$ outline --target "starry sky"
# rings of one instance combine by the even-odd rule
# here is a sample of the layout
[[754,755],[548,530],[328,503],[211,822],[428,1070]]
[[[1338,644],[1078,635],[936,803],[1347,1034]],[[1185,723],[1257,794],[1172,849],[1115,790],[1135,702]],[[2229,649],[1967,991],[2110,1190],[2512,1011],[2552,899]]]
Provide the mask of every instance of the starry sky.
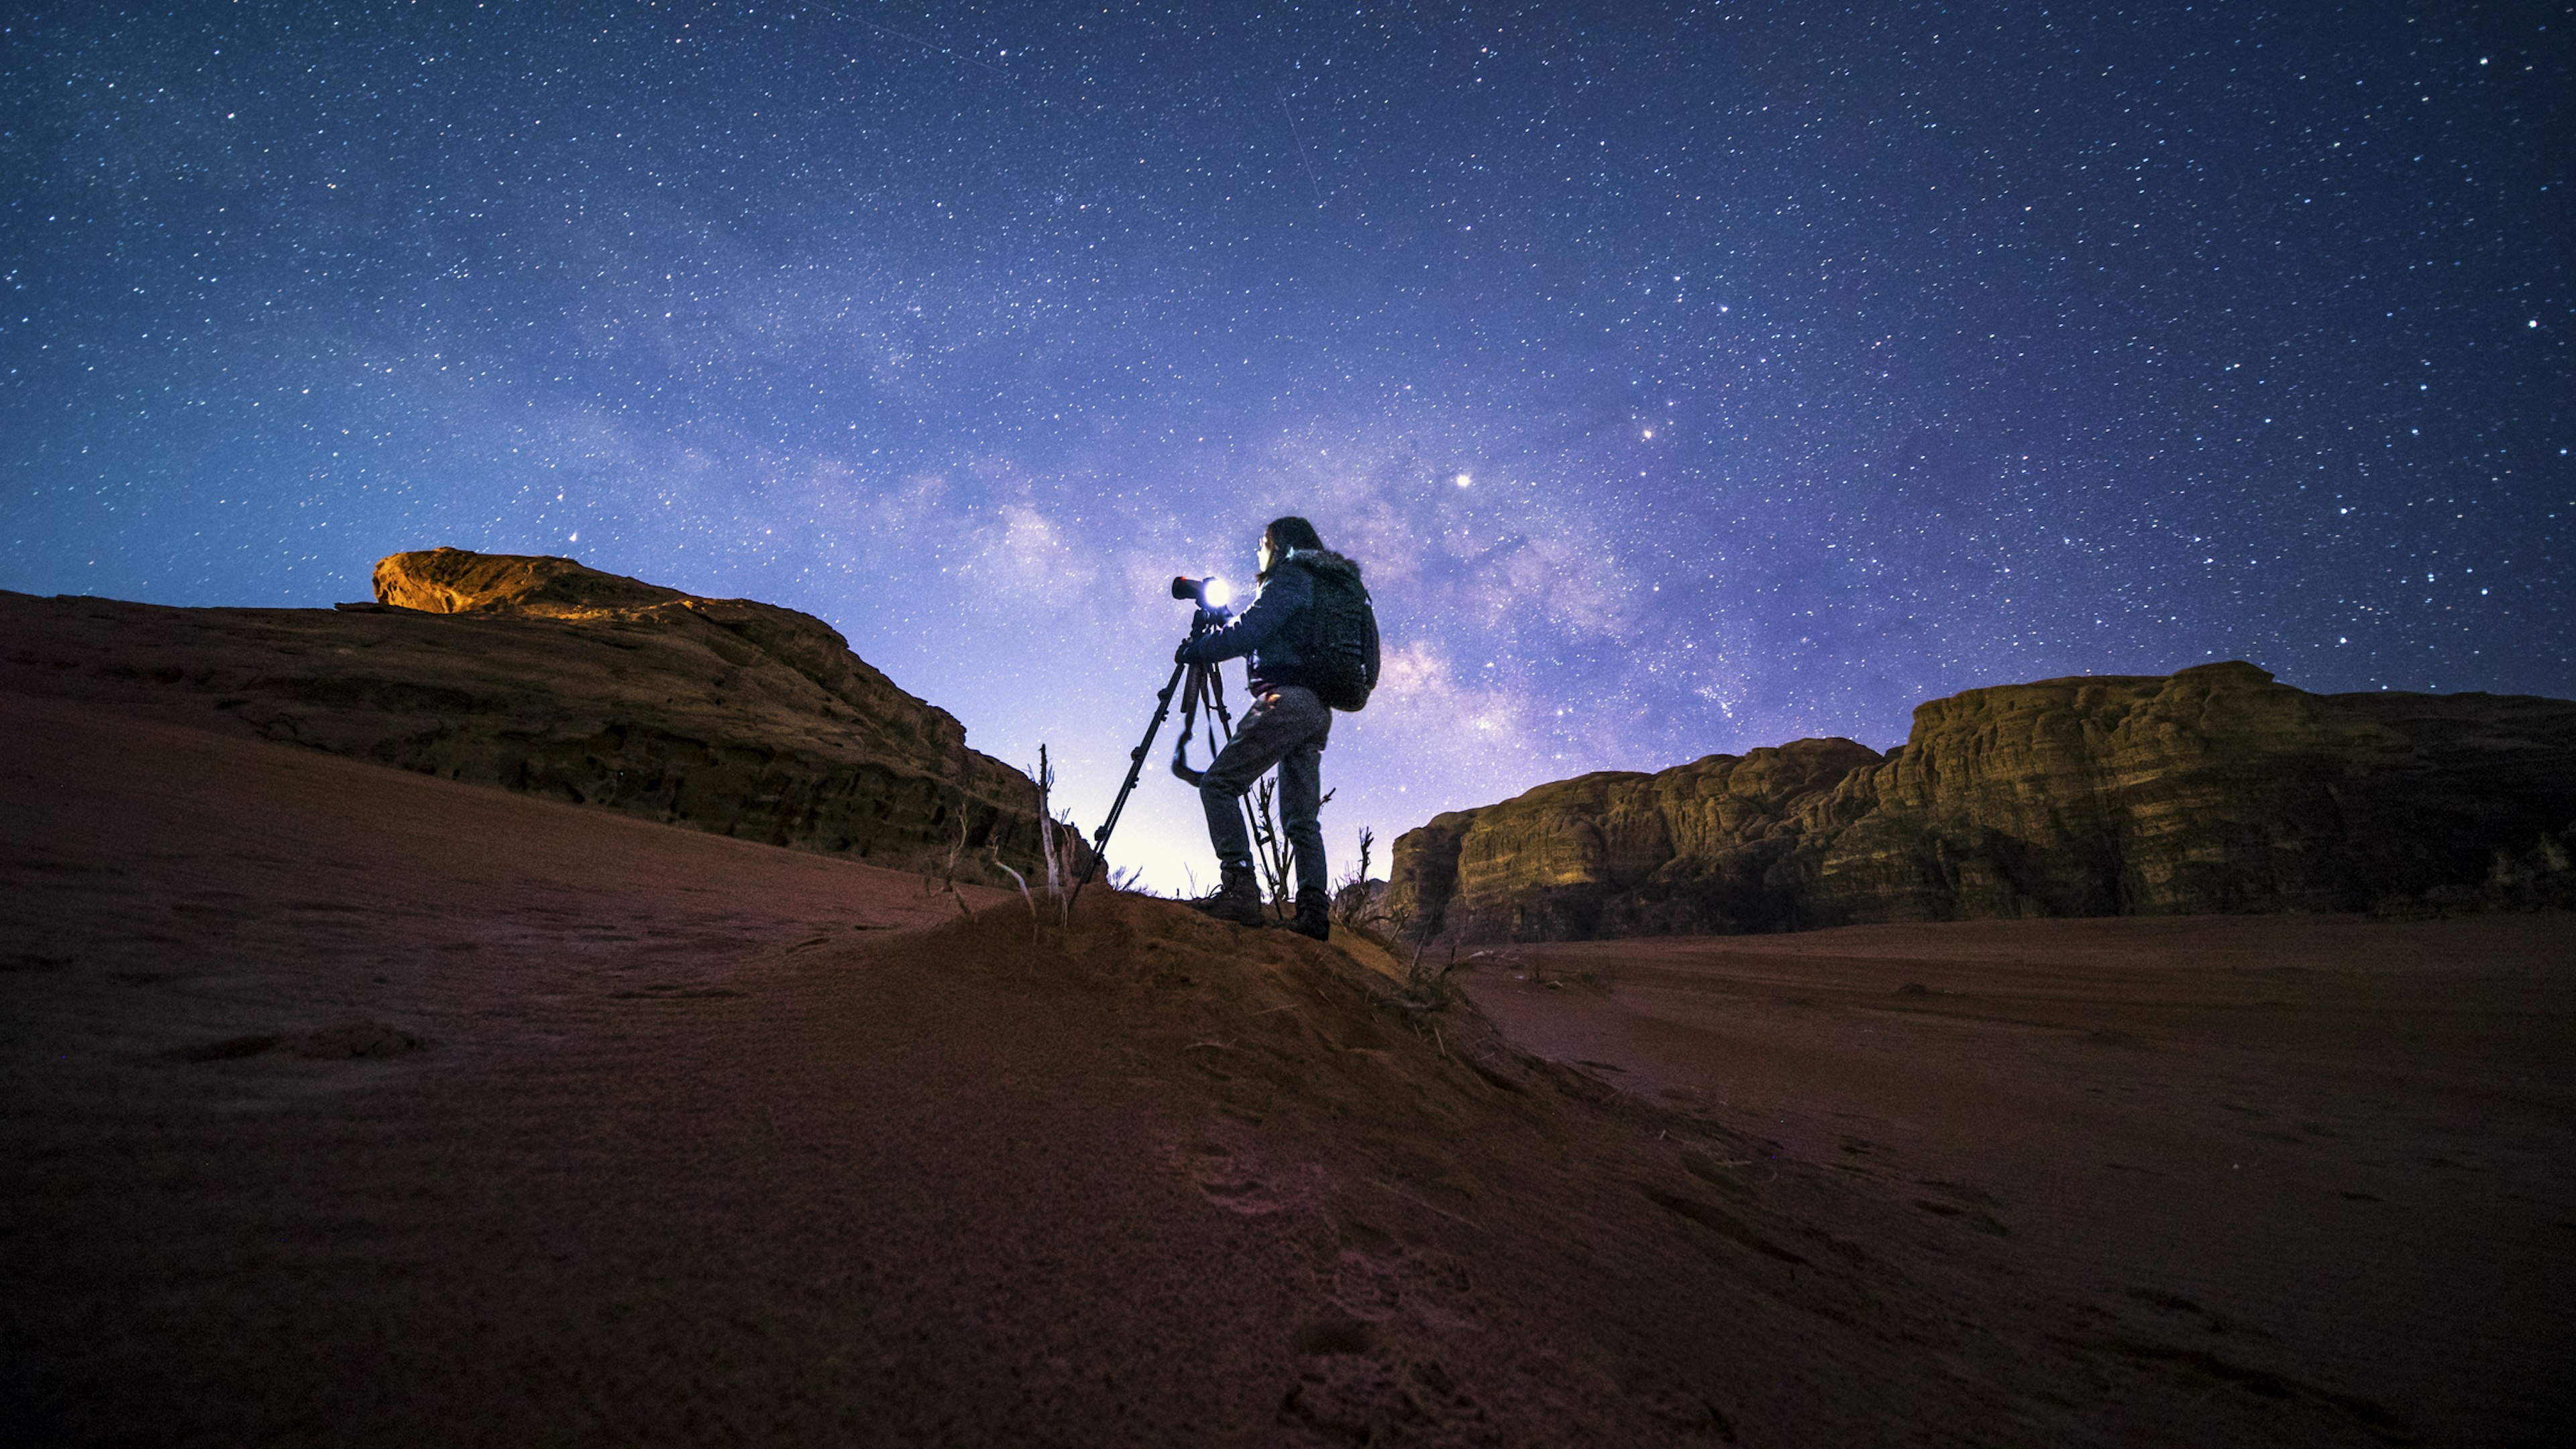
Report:
[[[1163,587],[1176,571],[1248,578],[1260,524],[1296,511],[1367,568],[1387,638],[1386,682],[1325,756],[1335,873],[1362,825],[1386,842],[1431,815],[1595,768],[1647,768],[1819,734],[1898,744],[1919,702],[1977,685],[2248,658],[2305,688],[2576,693],[2571,611],[2576,5],[1308,3],[202,3],[162,9],[33,0],[1,15],[0,588],[182,603],[314,606],[363,597],[377,556],[431,545],[556,554],[683,589],[807,609],[1006,761],[1058,760],[1060,805],[1097,824],[1187,621]],[[1168,889],[1211,874],[1194,798],[1161,773],[1161,747],[1112,852]]]

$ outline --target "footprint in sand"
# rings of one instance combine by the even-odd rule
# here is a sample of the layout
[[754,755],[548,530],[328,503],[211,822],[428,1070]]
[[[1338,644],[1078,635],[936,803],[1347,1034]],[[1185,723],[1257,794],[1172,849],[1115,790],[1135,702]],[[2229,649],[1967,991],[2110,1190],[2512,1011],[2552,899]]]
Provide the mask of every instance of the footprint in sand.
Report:
[[1210,1203],[1244,1216],[1261,1216],[1320,1204],[1327,1183],[1321,1168],[1311,1165],[1280,1168],[1266,1162],[1248,1137],[1219,1129],[1181,1143],[1165,1146],[1165,1157],[1187,1174]]
[[1359,1234],[1345,1233],[1346,1243],[1336,1256],[1332,1277],[1332,1301],[1356,1321],[1381,1325],[1406,1319],[1432,1329],[1454,1331],[1480,1329],[1481,1324],[1462,1302],[1473,1282],[1465,1266],[1444,1254],[1398,1244],[1372,1229]]

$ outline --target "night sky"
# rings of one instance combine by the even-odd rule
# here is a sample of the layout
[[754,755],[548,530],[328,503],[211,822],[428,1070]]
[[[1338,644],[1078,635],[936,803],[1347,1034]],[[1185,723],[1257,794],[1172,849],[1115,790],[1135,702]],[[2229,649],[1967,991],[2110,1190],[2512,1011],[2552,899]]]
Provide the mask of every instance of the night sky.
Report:
[[[2250,658],[2300,687],[2573,694],[2575,6],[2430,5],[1130,5],[730,4],[22,4],[2,32],[0,588],[190,604],[318,605],[363,597],[377,556],[432,545],[563,555],[670,586],[804,608],[1007,761],[1050,743],[1079,823],[1096,825],[1187,621],[1163,587],[1175,571],[1248,577],[1260,523],[1296,511],[1366,566],[1388,638],[1387,681],[1326,754],[1328,841],[1401,829],[1550,779],[1831,734],[1897,744],[1917,702],[1979,685]],[[1156,766],[1113,852],[1168,887],[1212,873],[1194,802]]]

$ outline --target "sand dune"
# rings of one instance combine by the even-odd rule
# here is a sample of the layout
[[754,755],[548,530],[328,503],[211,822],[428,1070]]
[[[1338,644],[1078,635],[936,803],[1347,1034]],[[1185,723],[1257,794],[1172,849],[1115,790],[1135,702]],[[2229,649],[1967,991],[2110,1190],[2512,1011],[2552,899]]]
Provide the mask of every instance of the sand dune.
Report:
[[[11,1189],[0,1206],[6,1424],[24,1442],[1199,1444],[2475,1443],[2546,1431],[2567,1261],[2568,1003],[2558,938],[2422,934],[2487,964],[2385,998],[2421,1031],[2405,1061],[2349,1025],[2173,1048],[2132,939],[2035,936],[1998,923],[1919,948],[1838,933],[1714,971],[1684,943],[1634,943],[1590,984],[1547,989],[1480,962],[1474,992],[1543,1056],[1590,1057],[1637,1096],[1519,1053],[1465,1004],[1425,1011],[1336,948],[1210,924],[1166,903],[1099,893],[1070,928],[1038,926],[1014,896],[969,891],[974,917],[915,877],[52,701],[1,695],[1,1077]],[[2228,1266],[2217,1208],[2310,1221],[2319,1239],[2406,1251],[2417,1236],[2364,1237],[2302,1193],[2343,1182],[2333,1152],[2281,1143],[2242,1201],[2179,1172],[2228,1100],[2265,1088],[2377,1093],[2345,1112],[2278,1096],[2244,1104],[2295,1122],[2378,1124],[2352,1179],[2404,1223],[2453,1225],[2456,1285],[2497,1284],[2491,1325],[2459,1322],[2465,1295],[2415,1278],[2320,1278],[2295,1262],[2253,1287],[2158,1288]],[[2167,1176],[2111,1193],[2064,1143],[2098,1137]],[[2239,1073],[2185,1090],[2153,1064],[2178,1050]],[[2458,1025],[2477,1049],[2434,1059],[2442,1001],[2501,1026]],[[1834,1113],[1877,1110],[1891,1119],[1851,1133],[1902,1166],[1845,1150]],[[2070,1119],[2068,1103],[2126,1085],[2148,1103]],[[2264,951],[2345,949],[2291,921]],[[2338,1309],[2366,1342],[2347,1353],[2319,1346]],[[2411,1333],[2467,1336],[2406,1366]],[[2281,1013],[2316,1015],[2320,994],[2283,985]]]

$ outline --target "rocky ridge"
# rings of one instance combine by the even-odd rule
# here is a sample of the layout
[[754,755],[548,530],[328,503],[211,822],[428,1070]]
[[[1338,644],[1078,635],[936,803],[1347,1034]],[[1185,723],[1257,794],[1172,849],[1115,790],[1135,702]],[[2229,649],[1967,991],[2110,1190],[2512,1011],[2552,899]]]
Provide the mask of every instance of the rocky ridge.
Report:
[[728,835],[915,869],[1000,881],[996,860],[1027,873],[1040,858],[1038,793],[1025,773],[967,747],[963,726],[854,655],[841,635],[812,615],[752,601],[709,599],[588,568],[569,558],[488,555],[446,548],[389,555],[374,570],[375,602],[318,609],[173,608],[84,597],[39,598],[0,591],[0,690],[101,702],[150,717],[249,733],[452,779],[495,785]]
[[1421,937],[1466,942],[1788,930],[1847,924],[1977,918],[2287,911],[2444,910],[2576,904],[2576,702],[2522,696],[2305,693],[2244,662],[2225,662],[2155,677],[2078,677],[1974,690],[1919,706],[1908,742],[1883,756],[1849,739],[1804,740],[1739,756],[1715,755],[1657,773],[1605,772],[1547,784],[1500,804],[1441,815],[1397,840],[1387,906]]

